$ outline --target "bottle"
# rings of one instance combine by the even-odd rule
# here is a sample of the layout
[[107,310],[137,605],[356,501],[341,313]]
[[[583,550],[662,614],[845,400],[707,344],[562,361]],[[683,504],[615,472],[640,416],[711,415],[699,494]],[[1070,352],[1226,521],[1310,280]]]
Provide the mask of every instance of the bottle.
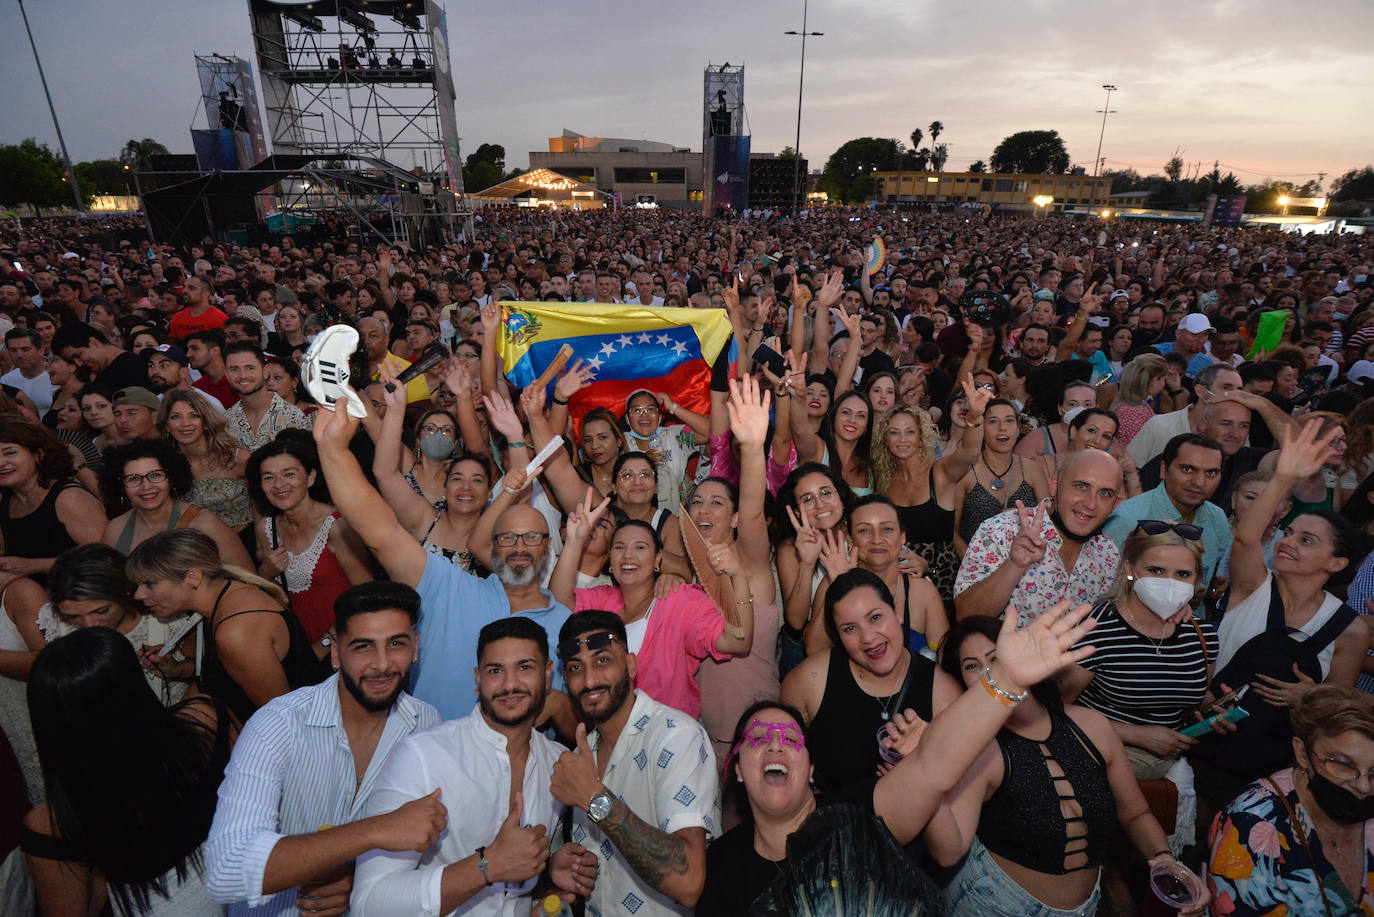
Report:
[[543,913],[549,917],[573,917],[573,913],[569,905],[561,898],[556,894],[551,893],[544,898],[542,904]]

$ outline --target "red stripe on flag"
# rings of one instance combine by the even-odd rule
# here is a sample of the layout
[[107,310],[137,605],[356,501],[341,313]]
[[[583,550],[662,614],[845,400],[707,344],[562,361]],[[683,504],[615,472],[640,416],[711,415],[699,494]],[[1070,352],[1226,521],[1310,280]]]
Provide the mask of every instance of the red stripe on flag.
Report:
[[679,405],[695,413],[709,415],[711,406],[710,397],[711,367],[702,358],[682,364],[665,376],[633,380],[610,380],[592,383],[572,396],[569,401],[569,411],[575,422],[579,437],[581,419],[589,410],[604,406],[618,417],[623,417],[627,398],[637,389],[646,389],[655,393],[666,393]]

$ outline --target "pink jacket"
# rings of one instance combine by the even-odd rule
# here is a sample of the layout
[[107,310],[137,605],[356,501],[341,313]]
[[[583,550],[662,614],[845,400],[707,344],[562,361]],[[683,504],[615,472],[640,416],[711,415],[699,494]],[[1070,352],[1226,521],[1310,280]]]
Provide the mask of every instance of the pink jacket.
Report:
[[[702,659],[710,658],[722,661],[733,657],[715,650],[715,643],[724,630],[725,620],[700,585],[691,585],[680,589],[666,598],[657,600],[652,607],[642,647],[637,654],[637,674],[635,685],[656,701],[680,710],[697,719],[701,712],[701,695],[697,674]],[[604,610],[622,615],[625,603],[618,586],[598,586],[576,590],[575,611]]]

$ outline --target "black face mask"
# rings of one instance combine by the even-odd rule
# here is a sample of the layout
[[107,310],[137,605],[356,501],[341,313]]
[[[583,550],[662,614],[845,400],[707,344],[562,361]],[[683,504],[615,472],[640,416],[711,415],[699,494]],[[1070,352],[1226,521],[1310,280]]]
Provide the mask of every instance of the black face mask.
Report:
[[1338,822],[1348,825],[1358,824],[1374,818],[1374,796],[1366,798],[1359,797],[1348,789],[1329,780],[1313,769],[1308,780],[1308,789],[1317,805],[1329,816]]
[[1056,508],[1049,515],[1049,519],[1064,539],[1077,543],[1084,543],[1091,540],[1103,531],[1109,519],[1110,515],[1091,531],[1083,535],[1070,531]]

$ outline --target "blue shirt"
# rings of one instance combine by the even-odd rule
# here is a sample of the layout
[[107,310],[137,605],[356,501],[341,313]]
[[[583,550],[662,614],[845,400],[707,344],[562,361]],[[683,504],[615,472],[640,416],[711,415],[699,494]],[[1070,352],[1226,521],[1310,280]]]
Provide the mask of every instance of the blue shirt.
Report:
[[[1120,547],[1135,528],[1140,520],[1181,521],[1181,514],[1167,493],[1164,483],[1155,488],[1121,503],[1108,521],[1104,531]],[[1205,502],[1195,510],[1192,523],[1203,530],[1203,575],[1199,585],[1205,587],[1211,582],[1219,562],[1234,539],[1225,513],[1213,503]]]
[[[1364,561],[1347,590],[1346,604],[1362,615],[1368,615],[1372,613],[1367,601],[1374,598],[1374,554],[1370,554]],[[1366,693],[1374,694],[1374,677],[1362,672],[1357,680],[1357,688]],[[1374,657],[1374,646],[1368,653]]]
[[207,888],[215,901],[232,904],[230,914],[260,917],[297,914],[295,888],[272,895],[262,894],[263,876],[272,851],[282,837],[314,833],[326,825],[340,826],[360,819],[382,766],[401,739],[440,723],[436,709],[402,692],[393,706],[361,782],[356,781],[355,762],[342,726],[338,674],[317,685],[304,687],[270,700],[249,719],[236,743],[219,790],[217,808],[204,851]]
[[[419,616],[419,660],[413,668],[411,682],[414,695],[437,708],[444,720],[465,716],[475,707],[477,697],[473,671],[476,666],[478,635],[483,626],[511,615],[509,598],[504,587],[495,575],[479,578],[462,570],[443,557],[430,555],[417,588],[421,601]],[[542,626],[548,635],[550,657],[556,647],[559,631],[572,613],[546,590],[540,590],[549,603],[546,607],[517,612]],[[560,666],[554,665],[554,688],[563,690],[563,681]]]

